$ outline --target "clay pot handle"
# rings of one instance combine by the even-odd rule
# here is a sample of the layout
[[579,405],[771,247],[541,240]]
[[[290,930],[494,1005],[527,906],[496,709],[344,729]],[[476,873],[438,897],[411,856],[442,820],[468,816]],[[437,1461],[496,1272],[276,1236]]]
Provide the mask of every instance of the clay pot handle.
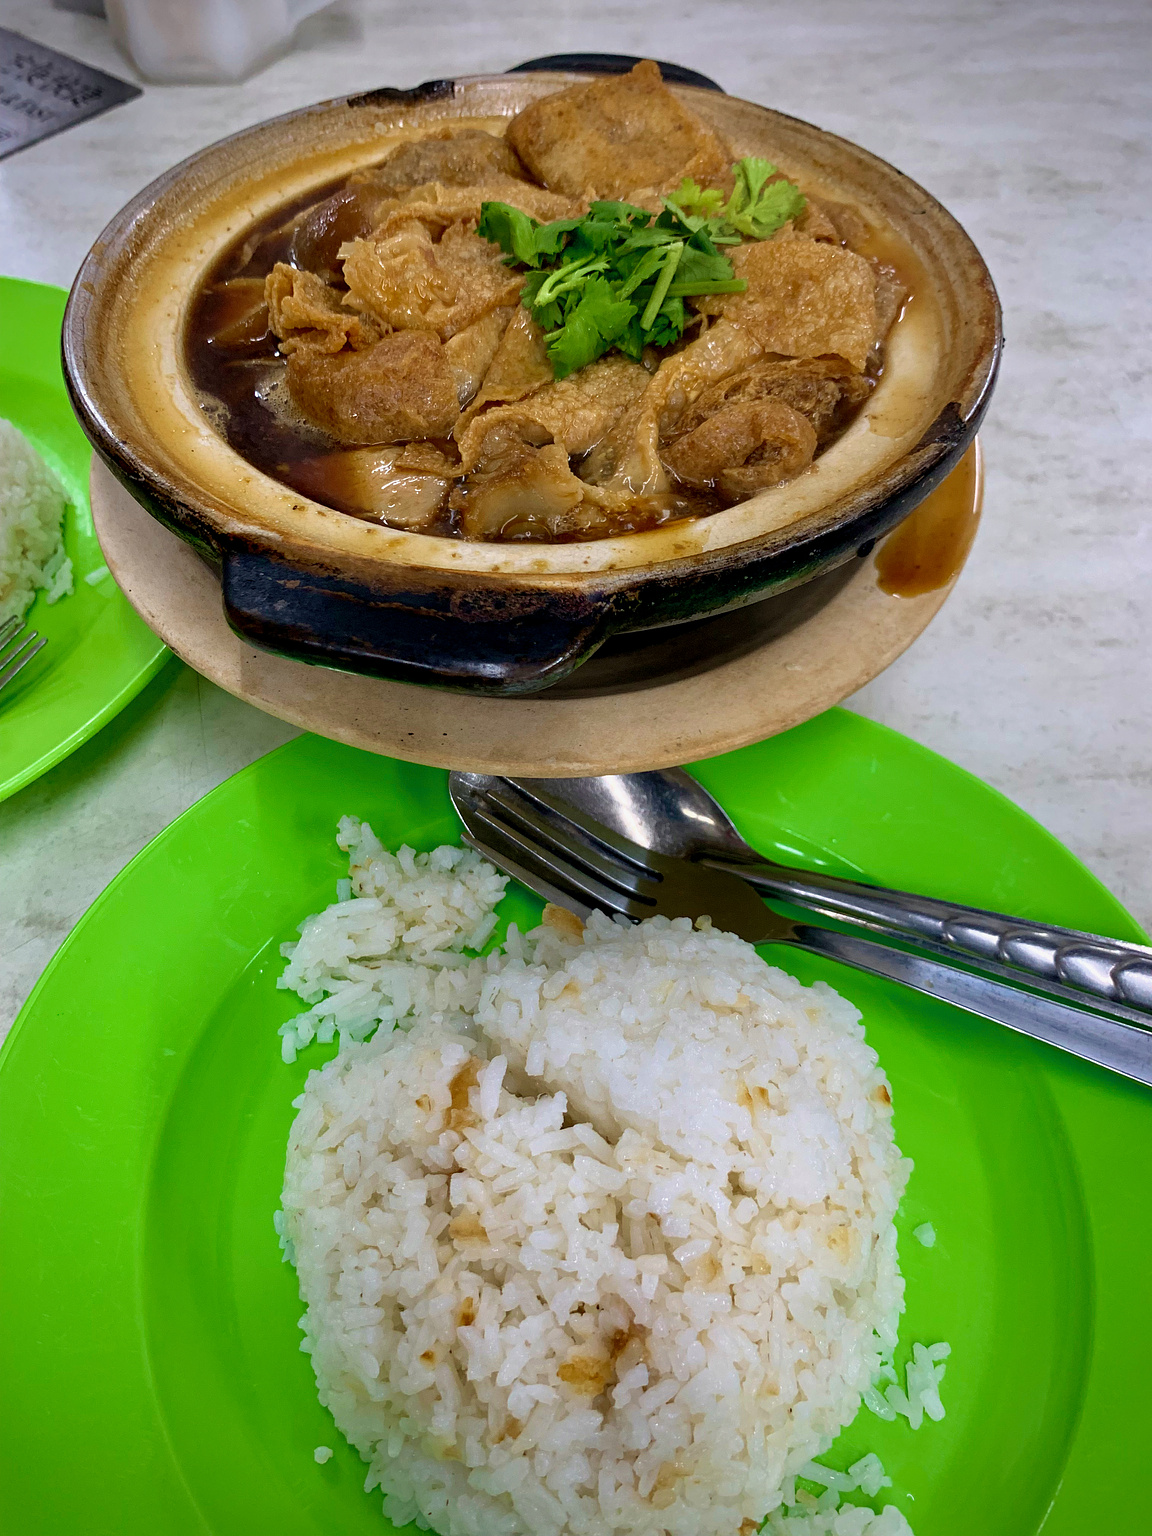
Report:
[[355,578],[248,550],[225,553],[222,564],[224,609],[230,626],[250,644],[304,661],[393,680],[460,691],[505,696],[533,693],[568,676],[599,647],[610,631],[610,613],[605,600],[478,584],[418,571],[405,583],[402,567],[385,590]]

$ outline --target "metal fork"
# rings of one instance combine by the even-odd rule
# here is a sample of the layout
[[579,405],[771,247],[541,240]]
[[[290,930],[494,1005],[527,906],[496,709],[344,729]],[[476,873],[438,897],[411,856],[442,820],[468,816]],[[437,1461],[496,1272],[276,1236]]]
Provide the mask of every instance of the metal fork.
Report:
[[35,629],[20,637],[25,624],[22,618],[12,617],[0,625],[0,689],[4,689],[47,643],[46,638],[39,637]]
[[557,803],[543,793],[497,777],[456,772],[450,775],[450,795],[465,827],[464,841],[544,898],[588,918],[595,909],[637,921],[652,916],[710,918],[715,926],[755,943],[783,943],[901,983],[1152,1087],[1152,1032],[1127,1017],[1129,1011],[1114,1005],[1073,1006],[1059,995],[1016,987],[991,974],[976,974],[933,952],[932,946],[913,941],[900,948],[811,923],[798,923],[775,912],[738,875],[649,851],[571,807]]

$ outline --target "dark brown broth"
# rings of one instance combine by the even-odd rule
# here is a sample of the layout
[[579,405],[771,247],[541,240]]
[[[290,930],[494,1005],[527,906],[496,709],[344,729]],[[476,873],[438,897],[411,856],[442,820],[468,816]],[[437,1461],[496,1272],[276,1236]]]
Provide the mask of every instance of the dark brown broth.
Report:
[[[333,486],[324,482],[322,456],[345,448],[292,412],[279,412],[265,403],[270,387],[286,397],[284,360],[279,353],[277,337],[265,323],[250,326],[240,338],[231,333],[225,346],[219,334],[240,320],[246,307],[243,294],[223,286],[237,279],[264,279],[278,262],[293,264],[292,235],[305,214],[343,189],[347,182],[341,178],[277,208],[227,246],[206,275],[189,308],[185,331],[185,352],[189,372],[210,416],[231,447],[258,469],[308,498],[363,520],[381,521],[376,515],[343,502]],[[614,515],[609,529],[550,536],[548,542],[567,543],[650,529],[680,520],[711,515],[726,508],[730,503],[712,493],[678,485],[673,493]],[[861,252],[899,268],[899,251],[877,232]],[[447,509],[419,531],[444,536],[459,535],[457,514]],[[858,408],[846,413],[830,441],[835,441],[857,413]],[[510,531],[503,538],[511,543],[535,536]],[[866,371],[878,380],[881,368],[874,359]]]

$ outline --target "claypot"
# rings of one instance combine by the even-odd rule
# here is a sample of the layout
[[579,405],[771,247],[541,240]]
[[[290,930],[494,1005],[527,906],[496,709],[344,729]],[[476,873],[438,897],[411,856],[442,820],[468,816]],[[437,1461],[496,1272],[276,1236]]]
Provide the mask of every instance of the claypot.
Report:
[[672,86],[731,141],[736,155],[765,154],[812,194],[856,205],[872,224],[890,232],[915,295],[890,336],[885,376],[847,432],[796,479],[719,513],[637,534],[578,543],[479,543],[406,532],[357,519],[313,502],[255,469],[224,442],[195,396],[183,357],[184,320],[199,280],[233,238],[276,207],[380,159],[395,142],[449,122],[497,131],[525,104],[580,78],[570,73],[532,70],[378,91],[319,104],[248,129],[199,152],[152,183],[110,223],[79,270],[64,322],[64,370],[77,414],[99,454],[137,500],[220,569],[227,620],[252,643],[305,660],[415,683],[497,694],[531,693],[566,677],[610,637],[714,616],[781,593],[849,561],[902,520],[953,468],[976,432],[994,382],[1001,342],[999,308],[988,270],[962,228],[929,194],[878,157],[806,123],[699,85]]

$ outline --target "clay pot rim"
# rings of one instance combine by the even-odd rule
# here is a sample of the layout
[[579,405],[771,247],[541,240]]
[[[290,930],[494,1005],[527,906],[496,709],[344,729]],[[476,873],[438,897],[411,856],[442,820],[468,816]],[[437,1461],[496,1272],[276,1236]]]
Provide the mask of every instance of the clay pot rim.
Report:
[[[324,101],[248,127],[193,154],[150,184],[111,221],[80,270],[69,302],[63,337],[66,378],[81,421],[111,469],[165,522],[215,554],[265,541],[285,558],[336,568],[349,556],[357,564],[440,569],[498,585],[611,589],[712,571],[787,554],[802,565],[804,546],[825,544],[894,498],[906,501],[908,492],[947,457],[954,458],[974,433],[995,379],[1001,345],[999,307],[988,271],[964,230],[930,194],[875,155],[796,118],[697,87],[672,86],[706,116],[755,113],[767,128],[787,124],[809,143],[866,169],[914,203],[967,271],[977,310],[962,318],[977,333],[970,365],[943,406],[885,471],[787,526],[756,529],[755,520],[782,492],[765,492],[729,512],[660,530],[571,545],[480,545],[381,528],[323,508],[263,476],[218,438],[220,453],[230,455],[240,482],[256,477],[288,514],[271,525],[249,506],[229,506],[185,476],[174,475],[154,443],[136,431],[109,387],[107,350],[94,346],[110,313],[106,288],[113,274],[142,250],[157,212],[182,184],[210,182],[213,167],[241,146],[266,143],[289,127],[352,112],[382,112],[421,128],[456,118],[497,115],[490,111],[460,112],[460,104],[497,93],[523,101],[588,77],[543,70],[506,76],[477,75],[427,83],[411,92],[384,90]],[[363,161],[379,157],[380,148],[361,138]],[[741,524],[729,538],[724,522]]]

